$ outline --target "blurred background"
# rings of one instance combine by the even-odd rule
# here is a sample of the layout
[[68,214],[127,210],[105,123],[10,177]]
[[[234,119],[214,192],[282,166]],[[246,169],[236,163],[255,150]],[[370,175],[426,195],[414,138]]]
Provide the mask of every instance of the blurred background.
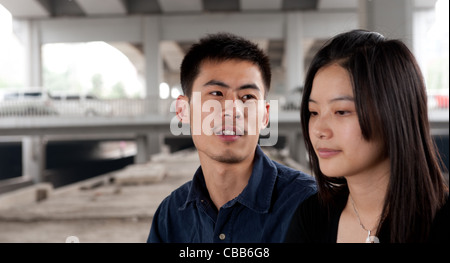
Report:
[[[133,234],[123,233],[110,239],[101,234],[83,237],[92,242],[144,242],[156,205],[171,191],[191,178],[198,164],[190,135],[173,135],[169,128],[174,116],[172,103],[182,92],[179,80],[180,63],[190,46],[205,34],[226,31],[251,39],[269,55],[273,74],[272,86],[268,99],[276,102],[277,116],[271,116],[273,127],[277,127],[276,142],[265,150],[275,158],[299,169],[307,170],[307,159],[299,123],[299,109],[304,76],[314,54],[330,37],[347,30],[362,28],[377,31],[390,38],[398,38],[406,43],[419,61],[428,89],[428,105],[433,137],[448,170],[449,141],[449,1],[444,0],[137,0],[0,0],[0,242],[64,242],[66,229],[87,233],[85,218],[127,219],[140,224],[137,238],[125,239]],[[141,200],[140,209],[101,217],[100,207],[107,208],[114,199],[114,206],[125,200],[129,190],[131,203],[122,202],[121,211]],[[69,218],[80,218],[79,228],[66,225],[59,228],[60,233],[52,227]],[[80,200],[79,204],[72,203],[72,211],[65,202],[51,204],[53,195],[61,200]],[[76,214],[74,210],[91,205],[94,198],[97,202],[87,214]],[[125,184],[143,188],[122,188]],[[104,203],[98,202],[98,196],[105,197]],[[28,238],[18,235],[28,231]],[[142,193],[140,199],[131,193]],[[108,224],[98,224],[99,229]]]

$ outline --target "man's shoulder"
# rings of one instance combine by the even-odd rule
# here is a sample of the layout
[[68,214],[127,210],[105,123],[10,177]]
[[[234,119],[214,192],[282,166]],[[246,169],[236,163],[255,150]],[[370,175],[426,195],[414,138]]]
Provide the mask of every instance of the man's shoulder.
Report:
[[174,190],[162,201],[161,206],[168,206],[175,207],[173,206],[179,207],[183,205],[186,201],[190,191],[192,183],[192,179],[177,188]]
[[311,195],[317,192],[317,186],[314,177],[308,174],[279,163],[275,161],[273,162],[277,168],[277,182],[275,186],[276,191],[279,193],[280,197],[285,196],[282,198],[293,198],[300,201],[305,199]]
[[307,186],[311,186],[315,187],[315,181],[314,177],[304,172],[297,170],[275,161],[271,161],[276,165],[277,169],[279,180],[283,181],[287,183],[296,183],[301,184]]

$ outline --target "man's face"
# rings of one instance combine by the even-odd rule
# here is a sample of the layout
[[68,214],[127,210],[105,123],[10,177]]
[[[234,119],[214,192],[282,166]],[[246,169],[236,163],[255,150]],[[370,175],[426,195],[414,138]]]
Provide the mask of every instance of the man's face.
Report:
[[[189,104],[189,120],[193,141],[200,155],[216,161],[228,163],[238,163],[248,158],[252,158],[259,138],[260,130],[268,125],[269,105],[263,100],[265,91],[261,74],[257,66],[247,61],[237,60],[228,60],[219,62],[206,61],[202,63],[199,73],[193,84],[191,98]],[[187,101],[187,97],[181,95],[180,99]],[[186,114],[183,121],[186,121]]]

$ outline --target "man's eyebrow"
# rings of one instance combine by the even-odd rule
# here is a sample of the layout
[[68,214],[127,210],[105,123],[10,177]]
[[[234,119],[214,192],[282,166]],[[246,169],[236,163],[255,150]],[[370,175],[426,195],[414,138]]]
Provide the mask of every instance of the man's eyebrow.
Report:
[[239,86],[239,90],[248,89],[252,89],[260,91],[262,90],[255,84],[247,84],[245,85],[244,85],[240,87]]
[[[215,80],[211,80],[209,81],[202,86],[218,86],[226,88],[227,88],[231,87],[227,84],[221,81]],[[246,84],[239,87],[238,90],[249,89],[254,89],[260,91],[262,90],[257,86],[258,85],[251,83],[253,84]]]
[[222,87],[229,88],[229,87],[230,86],[225,83],[221,81],[215,80],[211,80],[209,81],[202,86],[218,86]]

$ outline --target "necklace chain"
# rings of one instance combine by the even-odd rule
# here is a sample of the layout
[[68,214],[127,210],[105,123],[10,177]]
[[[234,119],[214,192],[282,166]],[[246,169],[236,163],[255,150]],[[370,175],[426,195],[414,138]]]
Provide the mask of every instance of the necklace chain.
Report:
[[353,208],[354,211],[356,215],[360,225],[362,228],[364,230],[368,232],[368,237],[367,235],[366,244],[367,242],[372,243],[379,243],[379,239],[375,236],[371,236],[371,234],[372,230],[368,230],[364,225],[361,220],[355,204],[351,195],[349,195]]
[[350,198],[353,208],[353,209],[356,215],[360,225],[365,231],[371,232],[371,230],[366,229],[366,228],[363,224],[361,220],[355,204],[350,194]]

